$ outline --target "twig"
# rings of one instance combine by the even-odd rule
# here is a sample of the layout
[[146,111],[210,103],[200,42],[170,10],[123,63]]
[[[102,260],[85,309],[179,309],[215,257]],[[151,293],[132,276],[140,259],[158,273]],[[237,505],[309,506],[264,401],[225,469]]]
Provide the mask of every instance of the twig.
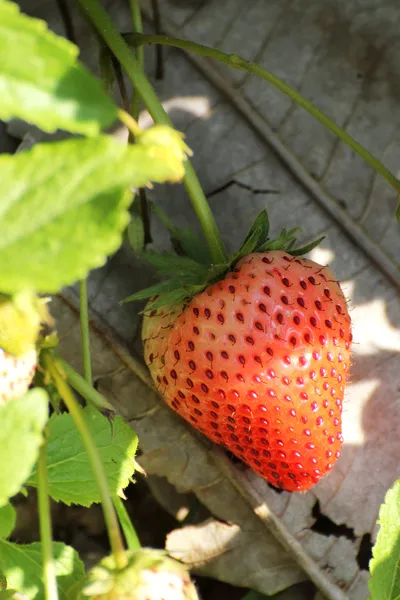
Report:
[[[158,81],[164,78],[164,62],[163,51],[162,46],[157,44],[156,47],[156,65],[155,76]],[[161,17],[158,2],[158,0],[151,0],[153,19],[154,29],[156,34],[162,34],[161,21]]]

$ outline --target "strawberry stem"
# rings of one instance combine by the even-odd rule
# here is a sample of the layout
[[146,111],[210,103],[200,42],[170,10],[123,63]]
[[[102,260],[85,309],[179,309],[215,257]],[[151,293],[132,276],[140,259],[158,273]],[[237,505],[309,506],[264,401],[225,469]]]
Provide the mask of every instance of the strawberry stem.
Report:
[[[144,44],[153,44],[170,46],[180,48],[199,55],[214,59],[227,65],[231,68],[259,76],[277,88],[288,96],[349,146],[387,180],[399,194],[400,190],[400,181],[374,156],[335,122],[296,90],[269,71],[254,62],[248,61],[235,54],[227,54],[217,49],[198,44],[188,40],[161,35],[147,35],[135,33],[123,36],[126,40],[136,48]],[[400,222],[400,204],[396,213]]]
[[44,440],[42,446],[40,447],[37,465],[38,505],[38,509],[40,525],[40,533],[42,549],[43,567],[43,576],[45,591],[45,600],[58,600],[58,594],[52,543],[52,534],[51,517],[48,487],[47,460],[46,453],[46,441]]
[[[156,123],[173,126],[154,90],[149,82],[138,61],[131,52],[128,46],[114,25],[104,8],[99,4],[98,0],[77,0],[97,30],[127,73],[137,93],[141,98]],[[226,263],[227,255],[217,226],[203,190],[189,161],[186,161],[186,171],[183,181],[188,193],[193,207],[198,218],[211,253],[214,264]]]
[[47,371],[51,377],[58,391],[69,411],[81,435],[99,489],[104,516],[111,548],[116,564],[119,569],[123,569],[127,563],[120,529],[110,494],[106,477],[99,453],[86,420],[83,410],[76,399],[74,394],[62,374],[62,368],[49,351],[43,351],[43,361]]
[[85,378],[91,385],[92,377],[91,359],[90,348],[90,335],[88,309],[88,297],[87,280],[85,279],[79,282],[80,312],[81,341],[82,347],[83,368]]
[[55,355],[58,363],[63,372],[64,372],[68,382],[87,402],[96,408],[101,411],[111,411],[115,412],[113,406],[96,390],[70,365],[57,355]]
[[[130,0],[130,4],[132,19],[134,33],[143,34],[143,28],[141,12],[140,7],[140,0]],[[132,104],[131,109],[131,113],[134,119],[138,120],[140,108],[140,96],[134,88],[133,93]],[[142,46],[136,48],[136,58],[139,65],[142,70],[144,70],[144,47]]]
[[113,499],[115,509],[117,513],[119,520],[121,526],[124,534],[127,546],[129,550],[137,550],[141,548],[141,545],[135,529],[125,507],[124,502],[117,495]]

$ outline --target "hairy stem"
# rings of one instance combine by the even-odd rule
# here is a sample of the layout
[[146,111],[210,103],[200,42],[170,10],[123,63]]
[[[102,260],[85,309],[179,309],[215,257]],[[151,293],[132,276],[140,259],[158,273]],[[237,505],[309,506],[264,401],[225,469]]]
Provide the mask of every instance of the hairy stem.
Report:
[[39,451],[37,467],[38,501],[38,507],[40,526],[40,535],[42,548],[43,568],[43,575],[45,591],[45,600],[58,600],[57,580],[56,577],[52,543],[52,531],[50,505],[48,489],[48,479],[46,453],[46,444],[44,441]]
[[[358,142],[336,123],[297,91],[266,69],[235,54],[227,54],[219,50],[182,39],[161,35],[146,35],[134,33],[123,36],[136,47],[145,44],[165,45],[179,48],[222,62],[234,69],[241,70],[259,76],[279,89],[341,139],[386,179],[396,190],[400,193],[400,181],[376,158]],[[397,214],[400,218],[400,208]]]
[[[164,75],[163,49],[161,45],[156,45],[156,79],[160,80],[163,79]],[[153,17],[153,21],[154,27],[156,34],[161,34],[161,17],[159,8],[158,4],[158,0],[151,0],[152,11]]]
[[[134,33],[143,34],[143,26],[141,13],[140,6],[140,0],[130,0],[130,5],[132,17],[133,29]],[[132,104],[131,109],[131,113],[134,119],[138,120],[140,108],[140,97],[134,88],[133,93]],[[144,46],[136,47],[136,58],[139,65],[142,70],[144,69]]]
[[94,389],[90,383],[84,378],[68,363],[58,356],[55,357],[59,366],[64,373],[68,382],[87,402],[95,407],[99,410],[114,411],[113,407],[107,400],[107,399]]
[[101,498],[102,506],[112,553],[114,557],[117,567],[121,569],[125,567],[127,563],[122,538],[112,500],[110,494],[106,477],[98,450],[95,444],[89,427],[86,421],[85,416],[81,407],[77,401],[74,394],[62,375],[62,371],[54,359],[53,355],[49,352],[45,352],[43,358],[44,364],[66,405],[80,433],[89,458],[90,463],[96,479]]
[[113,500],[114,500],[114,506],[116,511],[126,540],[127,546],[129,550],[135,550],[140,549],[141,545],[135,529],[129,516],[127,512],[123,501],[116,495]]
[[90,385],[92,378],[91,360],[90,347],[90,335],[88,309],[88,297],[87,280],[85,279],[79,282],[80,310],[80,320],[81,334],[82,352],[84,376]]
[[[161,103],[135,57],[105,11],[97,0],[77,0],[97,30],[127,73],[136,91],[141,98],[155,122],[171,126],[171,123]],[[197,177],[189,161],[187,161],[184,182],[194,209],[198,218],[215,264],[225,263],[228,258],[222,242],[220,234],[209,206]]]

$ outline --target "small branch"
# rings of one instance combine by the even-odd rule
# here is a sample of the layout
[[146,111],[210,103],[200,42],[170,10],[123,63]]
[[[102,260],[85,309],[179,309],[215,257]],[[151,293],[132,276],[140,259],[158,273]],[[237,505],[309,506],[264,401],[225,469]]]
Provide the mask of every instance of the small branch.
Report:
[[226,190],[235,185],[241,188],[251,192],[252,194],[257,195],[279,194],[280,190],[265,188],[255,188],[249,185],[243,183],[234,179],[233,179],[206,194],[207,200],[218,194]]
[[73,23],[67,2],[67,0],[56,0],[61,16],[65,30],[65,33],[68,40],[77,45],[77,41],[74,27]]
[[115,74],[117,83],[120,94],[122,104],[123,108],[126,112],[129,112],[129,103],[127,91],[124,79],[122,70],[120,64],[113,54],[112,56],[111,54],[113,67]]
[[[97,30],[123,67],[131,80],[134,87],[146,106],[150,114],[156,123],[172,126],[170,121],[162,105],[140,66],[121,35],[116,28],[107,13],[97,0],[77,0]],[[212,256],[214,264],[220,264],[226,262],[227,256],[218,228],[201,186],[190,162],[186,160],[186,172],[183,181],[188,192],[191,202],[201,226]]]
[[39,456],[37,466],[38,500],[38,507],[40,526],[40,533],[42,549],[43,565],[43,575],[45,590],[45,600],[58,600],[57,580],[56,577],[52,543],[52,534],[50,504],[48,489],[48,480],[46,454],[46,442],[44,441],[39,451]]
[[140,212],[143,224],[144,230],[144,244],[146,245],[152,243],[150,214],[148,202],[146,194],[144,188],[140,188],[139,190]]
[[222,472],[233,485],[242,497],[249,505],[265,527],[270,531],[282,546],[289,552],[315,585],[322,593],[327,600],[348,600],[346,594],[335,584],[334,584],[318,565],[307,553],[300,542],[291,533],[283,523],[270,508],[266,500],[259,495],[255,488],[251,487],[245,473],[243,473],[232,465],[220,449],[214,449],[213,457],[215,462]]
[[133,134],[135,136],[139,130],[139,127],[137,122],[129,113],[129,112],[123,110],[119,110],[118,113],[118,117],[123,124],[128,128],[129,132]]
[[110,411],[115,412],[114,407],[96,390],[92,386],[88,381],[75,371],[72,366],[57,355],[55,355],[58,364],[65,375],[68,382],[87,402],[101,411]]
[[89,426],[88,426],[82,409],[76,399],[74,394],[64,379],[51,353],[47,351],[43,353],[43,361],[47,371],[52,378],[80,433],[89,458],[92,469],[95,475],[101,499],[109,540],[116,564],[119,569],[123,569],[127,563],[122,538],[112,500],[110,495],[106,477],[98,450],[94,442]]
[[88,309],[88,298],[87,279],[79,281],[80,316],[80,317],[82,352],[84,375],[89,384],[91,384],[92,380],[91,358],[90,349],[90,335]]
[[143,44],[160,44],[179,48],[219,61],[234,69],[257,75],[273,85],[292,99],[348,145],[388,181],[396,190],[400,193],[400,182],[385,166],[357,141],[331,119],[297,91],[273,74],[257,64],[246,60],[235,54],[227,54],[219,50],[195,43],[187,40],[160,35],[140,35],[135,33],[124,37],[135,46]]
[[[156,45],[156,79],[160,80],[164,78],[164,69],[163,50],[161,45]],[[158,2],[158,0],[151,0],[152,11],[153,15],[153,21],[155,32],[158,36],[162,32],[161,25],[161,17]]]
[[126,510],[124,502],[116,495],[113,500],[115,509],[117,513],[119,520],[121,526],[124,534],[128,549],[131,550],[136,550],[142,547],[141,545],[135,529],[129,516]]
[[[143,26],[141,13],[140,6],[140,0],[130,0],[130,4],[132,17],[133,30],[135,33],[142,34],[143,32]],[[131,112],[132,115],[135,120],[138,120],[139,116],[140,108],[140,96],[134,88],[133,93]],[[139,65],[142,70],[144,70],[144,50],[143,46],[136,48],[136,57]]]

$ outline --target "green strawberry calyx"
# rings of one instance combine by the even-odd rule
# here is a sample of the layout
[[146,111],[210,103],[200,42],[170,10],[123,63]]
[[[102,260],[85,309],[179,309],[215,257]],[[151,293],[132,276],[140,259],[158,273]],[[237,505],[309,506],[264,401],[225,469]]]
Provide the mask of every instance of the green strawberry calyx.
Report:
[[226,263],[216,265],[211,263],[210,256],[201,239],[193,232],[186,229],[180,230],[172,225],[168,219],[159,208],[152,207],[154,211],[160,218],[169,230],[172,243],[178,253],[158,253],[154,251],[141,251],[138,255],[155,267],[158,275],[164,279],[154,285],[139,291],[125,298],[122,302],[150,300],[146,306],[146,312],[165,306],[172,308],[178,305],[187,304],[196,294],[200,293],[208,286],[223,278],[227,272],[231,271],[240,259],[252,253],[263,253],[275,250],[282,250],[294,256],[301,256],[309,252],[321,243],[324,236],[302,247],[296,247],[298,227],[290,230],[283,229],[277,238],[273,239],[269,238],[269,221],[266,209],[259,213],[238,251],[232,254]]

